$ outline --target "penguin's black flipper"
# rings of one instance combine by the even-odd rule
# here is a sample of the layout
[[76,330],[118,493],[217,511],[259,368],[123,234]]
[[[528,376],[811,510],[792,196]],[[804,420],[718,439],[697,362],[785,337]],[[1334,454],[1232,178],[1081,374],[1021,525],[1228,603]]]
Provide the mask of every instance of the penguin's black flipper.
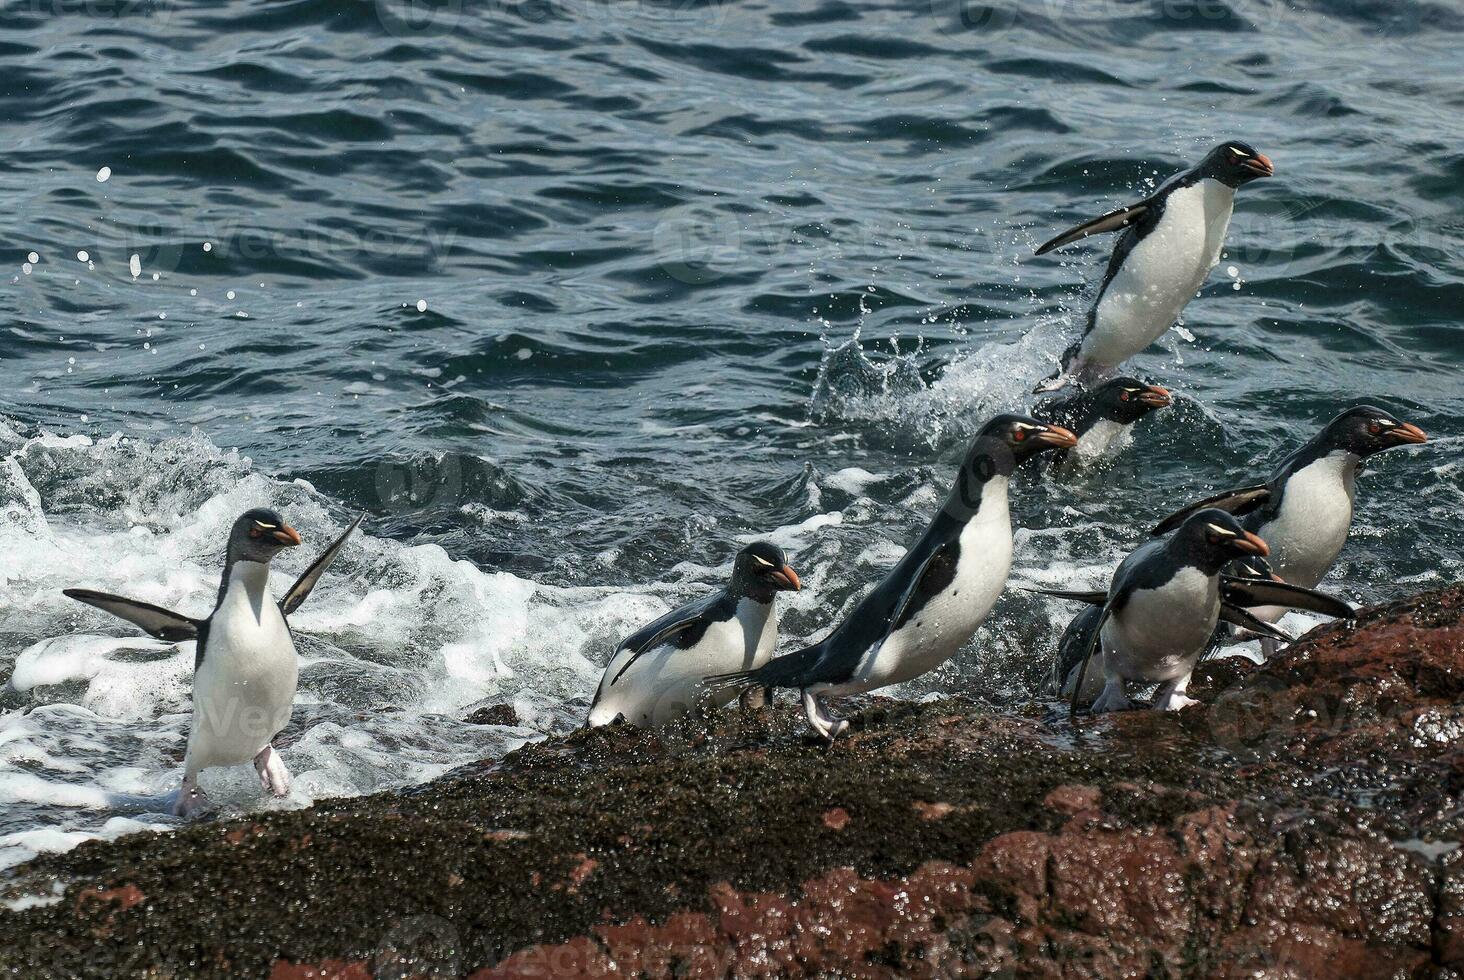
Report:
[[171,642],[195,639],[199,633],[201,622],[167,609],[141,601],[86,589],[64,589],[62,593],[70,598],[93,606],[136,625],[153,637]]
[[1024,588],[1020,589],[1027,592],[1047,595],[1062,599],[1077,601],[1101,607],[1107,600],[1107,592],[1099,590],[1091,591],[1074,591],[1054,590],[1035,588]]
[[1136,204],[1118,209],[1076,226],[1050,240],[1037,249],[1034,254],[1039,256],[1070,243],[1095,234],[1100,234],[1121,229],[1135,223],[1151,206],[1149,199]]
[[1103,606],[1099,618],[1086,642],[1080,662],[1069,705],[1069,719],[1075,719],[1077,712],[1077,705],[1083,689],[1086,676],[1093,654],[1099,646],[1103,627],[1115,609],[1114,603],[1110,602]]
[[1256,510],[1270,499],[1272,491],[1269,484],[1260,484],[1227,491],[1194,503],[1166,517],[1150,532],[1152,536],[1159,536],[1173,530],[1192,514],[1200,510],[1211,508],[1223,510],[1237,517],[1244,516]]
[[957,541],[950,541],[933,551],[921,566],[888,621],[885,638],[899,629],[913,614],[913,605],[917,598],[928,598],[941,592],[953,581],[959,554],[959,545]]
[[286,617],[294,612],[308,597],[320,578],[333,562],[349,537],[365,517],[364,511],[302,574],[278,602],[281,610]]
[[718,605],[731,601],[723,589],[673,610],[644,627],[623,641],[616,650],[617,654],[624,650],[632,650],[632,655],[610,681],[611,686],[644,654],[662,645],[683,631],[700,626],[686,641],[695,642],[704,634],[707,624],[707,617]]
[[1102,614],[1102,605],[1088,605],[1076,615],[1065,629],[1058,641],[1057,653],[1050,681],[1052,693],[1061,695],[1069,676],[1073,675],[1082,659],[1091,638],[1091,634]]
[[1262,636],[1268,636],[1289,643],[1293,640],[1291,636],[1273,625],[1260,620],[1245,609],[1222,601],[1220,615],[1220,619],[1224,621],[1243,628]]
[[1322,592],[1286,583],[1256,579],[1243,579],[1224,576],[1222,580],[1222,594],[1226,603],[1243,607],[1274,605],[1317,612],[1331,617],[1347,619],[1354,617],[1354,611],[1346,602]]

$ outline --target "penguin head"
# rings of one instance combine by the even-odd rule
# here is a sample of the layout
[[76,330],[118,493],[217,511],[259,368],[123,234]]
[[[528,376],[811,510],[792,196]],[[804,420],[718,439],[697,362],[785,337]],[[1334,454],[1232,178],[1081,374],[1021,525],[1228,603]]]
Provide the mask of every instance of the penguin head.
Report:
[[1344,412],[1331,421],[1318,438],[1324,448],[1349,452],[1359,457],[1366,457],[1387,449],[1426,442],[1427,437],[1423,430],[1412,424],[1403,422],[1385,410],[1369,405],[1361,405]]
[[1245,528],[1231,513],[1215,508],[1205,508],[1189,516],[1174,533],[1172,541],[1182,555],[1208,574],[1214,574],[1227,563],[1237,559],[1246,560],[1265,559],[1271,551],[1264,540]]
[[278,513],[268,508],[254,508],[244,513],[234,522],[229,536],[227,560],[230,564],[237,561],[252,561],[266,564],[283,548],[299,546],[301,539],[299,533],[284,521]]
[[1238,141],[1226,141],[1213,148],[1195,170],[1200,177],[1211,177],[1233,188],[1238,187],[1255,179],[1272,176],[1275,170],[1270,159],[1246,143]]
[[801,589],[801,581],[796,573],[787,562],[783,550],[768,542],[756,542],[741,549],[734,562],[730,592],[737,597],[747,596],[767,601],[778,591],[797,591]]
[[1132,377],[1118,377],[1104,383],[1094,392],[1095,406],[1100,417],[1126,425],[1131,424],[1156,409],[1170,406],[1174,402],[1171,393],[1161,386],[1146,384]]
[[1254,554],[1237,560],[1230,565],[1228,573],[1238,578],[1268,581],[1284,582],[1283,578],[1275,573],[1267,558],[1258,554]]
[[963,478],[984,482],[995,476],[1010,476],[1017,466],[1046,450],[1073,448],[1077,443],[1077,437],[1068,429],[1056,424],[1042,422],[1034,418],[1013,414],[1002,414],[991,419],[973,440],[963,465]]

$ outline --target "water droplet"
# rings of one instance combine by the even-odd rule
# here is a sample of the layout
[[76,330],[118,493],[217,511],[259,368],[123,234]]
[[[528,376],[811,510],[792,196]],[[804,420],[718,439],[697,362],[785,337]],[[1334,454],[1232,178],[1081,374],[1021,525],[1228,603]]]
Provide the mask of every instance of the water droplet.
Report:
[[425,299],[419,299],[416,304],[416,309],[420,312],[426,312],[427,308],[427,303]]
[[202,247],[204,252],[211,252],[212,248],[212,244],[209,242],[205,242]]
[[96,174],[96,180],[99,182],[106,182],[110,177],[112,173],[110,166],[102,166]]
[[226,294],[226,299],[232,300],[236,298],[236,292],[230,289]]
[[89,261],[89,253],[85,250],[79,250],[76,254],[78,261],[83,262]]
[[134,279],[141,275],[141,268],[140,255],[135,253],[130,256],[129,263],[129,269],[131,274]]
[[32,251],[28,253],[27,259],[30,263],[35,264],[39,262],[40,258],[37,252]]

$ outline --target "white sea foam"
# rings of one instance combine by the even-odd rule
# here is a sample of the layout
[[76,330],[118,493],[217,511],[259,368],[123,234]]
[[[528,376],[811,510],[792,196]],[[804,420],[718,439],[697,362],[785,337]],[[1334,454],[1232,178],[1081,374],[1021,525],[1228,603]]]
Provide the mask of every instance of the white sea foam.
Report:
[[[43,433],[26,436],[0,421],[0,544],[8,558],[0,573],[0,602],[7,610],[0,676],[9,675],[0,703],[0,804],[24,831],[0,838],[0,866],[117,830],[122,813],[171,826],[164,812],[177,785],[189,719],[193,644],[155,642],[123,623],[60,594],[69,585],[121,593],[201,617],[214,602],[225,536],[234,516],[251,506],[273,505],[303,532],[308,546],[280,557],[270,583],[278,596],[347,518],[303,481],[276,481],[199,435],[151,445],[117,436],[104,439]],[[297,778],[289,800],[262,800],[251,769],[207,771],[203,785],[222,811],[306,805],[322,796],[361,793],[424,781],[466,761],[501,754],[548,730],[576,725],[612,647],[631,629],[705,586],[622,589],[556,589],[454,559],[436,544],[411,545],[375,537],[361,530],[292,622],[301,656],[300,694],[280,751]],[[512,703],[522,723],[514,727],[468,725],[459,720],[472,705]],[[679,574],[706,574],[713,580],[722,571],[681,568]]]

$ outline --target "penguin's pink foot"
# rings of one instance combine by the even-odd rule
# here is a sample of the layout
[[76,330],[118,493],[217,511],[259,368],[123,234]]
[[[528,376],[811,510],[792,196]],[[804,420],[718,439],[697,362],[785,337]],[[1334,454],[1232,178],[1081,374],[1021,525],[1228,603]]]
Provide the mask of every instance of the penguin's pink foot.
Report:
[[284,797],[290,793],[291,777],[279,755],[270,744],[268,745],[254,757],[254,766],[259,776],[262,788],[276,797]]

